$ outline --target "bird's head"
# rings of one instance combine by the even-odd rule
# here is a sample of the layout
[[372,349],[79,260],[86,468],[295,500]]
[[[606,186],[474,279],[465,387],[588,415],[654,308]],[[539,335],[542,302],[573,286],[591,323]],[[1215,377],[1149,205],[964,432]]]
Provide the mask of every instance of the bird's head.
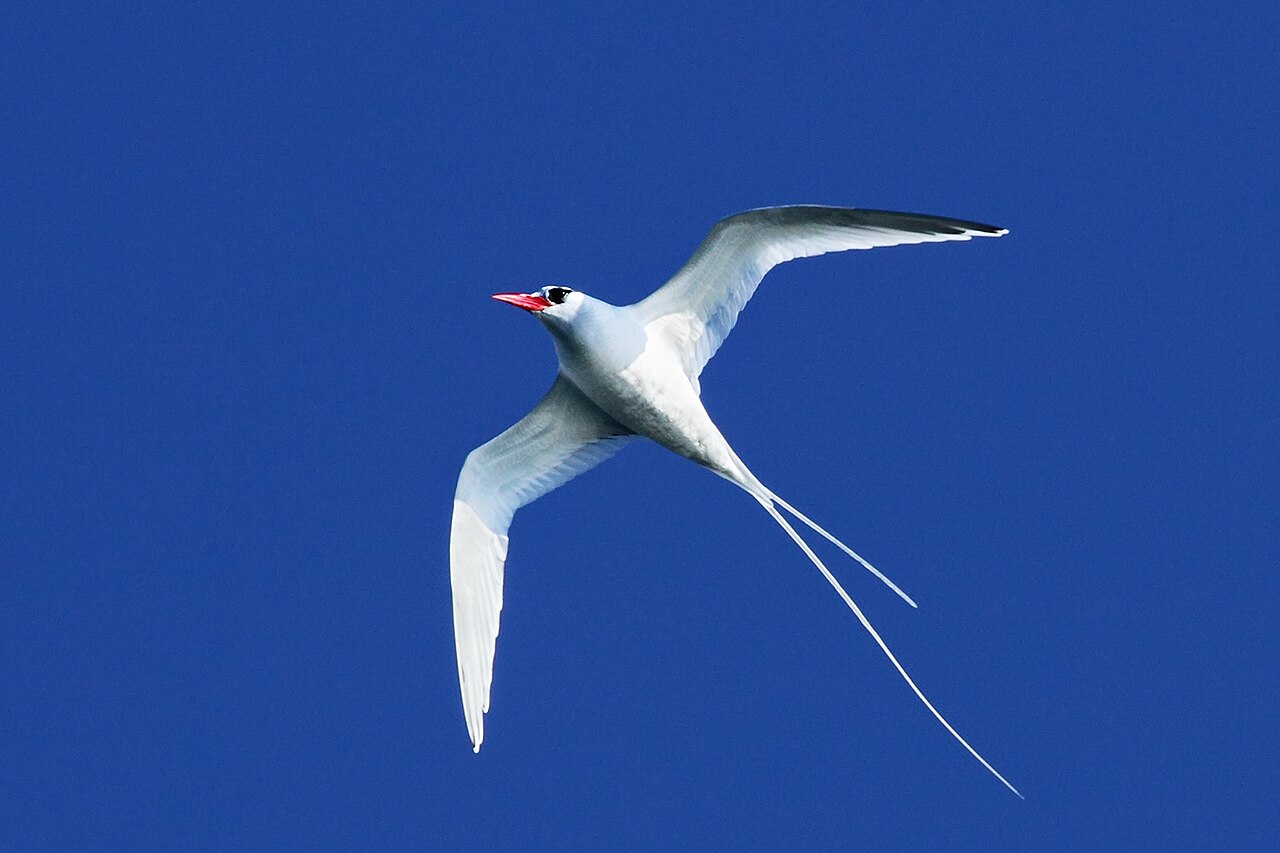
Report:
[[563,286],[548,286],[531,293],[500,293],[492,295],[493,299],[511,304],[530,312],[545,322],[550,321],[559,321],[570,322],[582,307],[586,298],[584,294]]

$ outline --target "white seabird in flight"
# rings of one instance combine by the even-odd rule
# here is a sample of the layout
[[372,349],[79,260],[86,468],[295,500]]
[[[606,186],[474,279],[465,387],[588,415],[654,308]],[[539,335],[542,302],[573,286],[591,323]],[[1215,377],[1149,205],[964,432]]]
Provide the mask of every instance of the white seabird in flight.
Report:
[[516,510],[609,458],[630,441],[643,436],[708,469],[745,490],[780,525],[830,583],[922,703],[960,744],[1015,794],[1022,795],[951,726],[921,692],[862,611],[779,510],[783,510],[852,557],[914,607],[915,603],[896,585],[856,553],[761,483],[740,459],[707,414],[700,399],[699,375],[735,325],[738,315],[766,273],[778,263],[837,251],[1002,236],[1006,230],[979,223],[924,215],[816,206],[789,206],[752,210],[720,220],[673,279],[634,305],[615,306],[568,287],[551,286],[532,293],[500,293],[492,297],[531,312],[551,333],[559,363],[558,375],[544,398],[518,423],[469,454],[460,473],[454,501],[450,547],[450,565],[456,650],[464,715],[475,752],[483,741],[483,714],[488,710],[510,522]]

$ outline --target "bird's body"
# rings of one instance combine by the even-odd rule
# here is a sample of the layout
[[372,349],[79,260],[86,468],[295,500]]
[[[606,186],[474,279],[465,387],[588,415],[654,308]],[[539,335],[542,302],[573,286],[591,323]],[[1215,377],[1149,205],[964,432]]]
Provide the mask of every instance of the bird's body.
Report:
[[821,207],[783,207],[751,211],[720,221],[673,279],[640,303],[619,307],[565,287],[548,287],[531,294],[507,293],[494,296],[533,313],[552,334],[560,371],[548,394],[523,420],[467,456],[457,487],[450,544],[455,633],[464,712],[474,748],[479,751],[488,704],[510,522],[517,508],[608,458],[630,440],[645,437],[733,482],[751,495],[789,535],[835,589],[923,703],[960,743],[1005,784],[1017,792],[961,737],[922,694],[853,600],[780,512],[780,508],[849,554],[914,606],[906,594],[852,550],[763,485],[738,457],[702,405],[699,377],[765,273],[779,262],[829,251],[1002,235],[1005,231],[977,223],[919,215]]
[[599,408],[627,429],[724,476],[733,472],[736,456],[706,411],[697,390],[683,370],[679,352],[668,337],[645,326],[635,310],[610,304],[581,293],[581,306],[566,331],[549,321],[562,373]]

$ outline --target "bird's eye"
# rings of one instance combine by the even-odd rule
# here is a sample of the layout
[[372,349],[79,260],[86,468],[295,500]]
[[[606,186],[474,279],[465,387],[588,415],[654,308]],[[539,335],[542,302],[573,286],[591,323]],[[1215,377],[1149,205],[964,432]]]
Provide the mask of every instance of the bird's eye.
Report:
[[548,300],[554,304],[562,304],[567,295],[572,292],[569,288],[557,287],[551,287],[546,290],[545,295]]

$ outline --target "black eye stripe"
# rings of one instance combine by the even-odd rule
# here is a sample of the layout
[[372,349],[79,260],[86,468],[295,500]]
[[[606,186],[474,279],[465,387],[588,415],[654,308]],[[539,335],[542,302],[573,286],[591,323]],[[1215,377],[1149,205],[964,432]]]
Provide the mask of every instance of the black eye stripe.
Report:
[[546,298],[554,304],[562,304],[567,295],[572,292],[569,288],[555,287],[546,289]]

